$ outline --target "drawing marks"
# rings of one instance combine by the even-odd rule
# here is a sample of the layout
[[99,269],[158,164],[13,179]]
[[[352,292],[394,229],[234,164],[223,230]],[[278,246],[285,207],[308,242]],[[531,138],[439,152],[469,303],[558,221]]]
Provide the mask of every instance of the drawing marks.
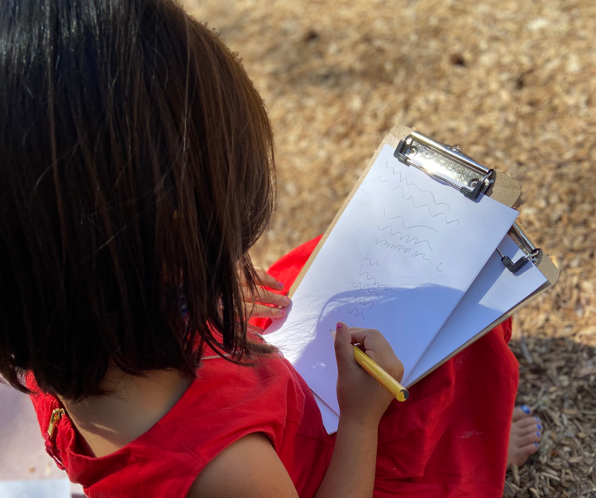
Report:
[[[361,321],[365,320],[366,316],[365,312],[372,310],[376,301],[380,298],[382,293],[391,293],[394,291],[385,284],[377,280],[376,276],[370,274],[375,270],[380,267],[379,261],[370,259],[368,252],[365,256],[364,261],[360,266],[358,273],[362,278],[351,284],[355,292],[348,294],[347,301],[353,305],[348,307],[348,314]],[[356,326],[355,322],[349,322],[348,327]]]
[[294,294],[292,307],[285,318],[275,321],[268,330],[267,340],[280,348],[313,390],[333,411],[339,412],[336,395],[337,372],[332,341],[328,332],[340,320],[352,326],[376,328],[382,332],[398,354],[408,375],[513,223],[517,213],[485,196],[473,203],[456,190],[435,181],[419,170],[403,165],[393,157],[393,148],[386,144],[328,236]]

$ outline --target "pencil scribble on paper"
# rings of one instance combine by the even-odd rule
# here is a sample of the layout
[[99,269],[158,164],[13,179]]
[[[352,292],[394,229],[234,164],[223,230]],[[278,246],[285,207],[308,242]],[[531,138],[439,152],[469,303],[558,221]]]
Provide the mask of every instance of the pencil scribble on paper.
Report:
[[380,175],[378,180],[382,183],[388,183],[390,190],[394,191],[401,188],[401,194],[404,200],[411,201],[414,207],[418,209],[425,207],[427,207],[430,217],[436,218],[442,215],[444,218],[447,225],[454,223],[457,223],[459,226],[459,220],[456,219],[449,221],[445,213],[441,212],[433,214],[431,210],[431,206],[427,203],[419,205],[417,205],[414,199],[414,196],[410,195],[409,197],[406,197],[403,187],[399,184],[397,187],[393,188],[388,180],[384,180]]
[[[434,251],[431,245],[430,240],[413,235],[408,233],[393,229],[390,225],[383,227],[379,224],[379,231],[386,234],[388,229],[389,237],[397,236],[400,243],[393,243],[386,239],[380,238],[378,235],[375,240],[375,245],[381,245],[387,249],[400,252],[405,255],[409,255],[412,258],[421,258],[432,266],[435,266],[431,259],[421,250],[417,250],[405,244],[412,244],[415,246],[425,243],[430,251]],[[383,206],[383,213],[385,218],[391,221],[399,220],[404,230],[413,230],[417,228],[424,228],[438,233],[437,229],[423,225],[415,225],[409,226],[404,223],[404,217],[400,215],[393,217],[388,216],[387,211],[385,206]],[[439,263],[436,267],[437,272],[442,272],[439,268],[442,263]]]
[[356,289],[366,290],[369,294],[375,294],[377,297],[378,299],[379,295],[376,291],[372,290],[370,284],[364,285],[364,286],[360,283],[352,283],[352,286]]
[[434,266],[431,260],[427,258],[425,253],[416,250],[403,244],[393,244],[388,241],[384,239],[380,239],[377,236],[375,243],[376,245],[383,244],[388,249],[400,252],[405,255],[408,255],[412,258],[416,258],[422,256],[422,259],[428,262],[432,266]]
[[348,308],[348,314],[354,314],[355,319],[356,318],[359,316],[361,316],[363,321],[364,319],[364,314],[358,311],[358,308]]
[[407,177],[403,177],[401,172],[394,169],[394,167],[390,166],[386,160],[386,168],[391,170],[394,176],[399,176],[399,183],[405,182],[407,186],[412,186],[418,189],[422,193],[427,193],[431,195],[433,199],[434,204],[438,206],[443,205],[447,206],[448,211],[450,208],[449,204],[445,203],[437,203],[435,198],[434,193],[428,190],[422,190],[416,183],[408,181]]
[[368,261],[370,266],[379,266],[379,263],[376,261],[372,262],[372,261],[367,253],[365,257],[365,261]]
[[363,298],[355,296],[352,297],[347,299],[350,302],[356,305],[368,306],[368,310],[371,310],[375,303],[371,300],[367,300]]
[[401,242],[405,239],[406,243],[412,242],[416,245],[423,243],[427,242],[426,243],[431,251],[433,250],[430,245],[429,241],[426,239],[421,240],[409,234],[397,231],[396,230],[395,234],[390,226],[386,226],[382,229],[379,225],[379,231],[382,232],[389,228],[389,237],[393,237],[400,234],[399,238]]
[[425,253],[414,251],[411,256],[412,258],[416,258],[420,256],[422,256],[422,259],[429,262],[431,265],[432,267],[433,265],[433,264],[430,259],[426,257]]
[[[355,319],[360,318],[364,321],[366,317],[365,312],[371,311],[374,306],[376,300],[380,298],[380,292],[388,292],[392,294],[393,290],[373,276],[369,272],[376,268],[381,269],[378,261],[373,261],[367,252],[364,258],[364,262],[360,265],[359,274],[365,278],[367,282],[353,282],[352,287],[359,292],[349,296],[345,299],[351,304],[346,311]],[[363,290],[367,292],[367,296],[362,295]],[[368,271],[364,270],[366,265]],[[349,326],[353,326],[350,322]]]
[[369,281],[373,281],[372,283],[379,288],[384,288],[384,290],[393,292],[392,291],[392,289],[388,288],[386,285],[379,282],[377,280],[375,277],[370,277],[368,272],[366,271],[362,272],[362,266],[364,265],[361,265],[359,270],[359,274],[365,276],[365,278]]
[[383,213],[385,217],[389,220],[393,221],[394,220],[401,219],[401,223],[403,228],[405,229],[422,228],[426,228],[435,232],[437,232],[437,230],[433,228],[428,226],[422,225],[405,226],[404,222],[403,221],[403,216],[399,215],[395,217],[392,218],[387,215],[385,206],[383,206]]

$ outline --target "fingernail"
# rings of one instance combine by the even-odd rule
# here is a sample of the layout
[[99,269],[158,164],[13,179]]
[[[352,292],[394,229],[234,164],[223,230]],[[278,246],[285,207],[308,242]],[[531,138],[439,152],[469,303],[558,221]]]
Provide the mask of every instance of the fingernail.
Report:
[[539,447],[539,444],[538,443],[534,443],[535,447]]
[[282,316],[286,314],[286,310],[285,309],[281,309],[280,311],[280,315],[282,315]]
[[536,416],[534,417],[536,420],[536,421],[540,422],[540,418]]
[[542,430],[542,428],[541,424],[537,424],[537,428],[538,430]]
[[278,281],[278,287],[279,289],[283,289],[284,286],[282,282]]
[[291,303],[291,299],[290,298],[286,296],[285,298],[284,296],[284,304],[289,305]]
[[522,405],[521,407],[522,411],[523,411],[527,414],[531,413],[530,412],[530,408],[526,405]]
[[336,326],[336,330],[340,330],[342,327],[342,323],[340,322],[338,322]]
[[536,432],[536,435],[539,437],[541,437],[541,433],[540,432]]

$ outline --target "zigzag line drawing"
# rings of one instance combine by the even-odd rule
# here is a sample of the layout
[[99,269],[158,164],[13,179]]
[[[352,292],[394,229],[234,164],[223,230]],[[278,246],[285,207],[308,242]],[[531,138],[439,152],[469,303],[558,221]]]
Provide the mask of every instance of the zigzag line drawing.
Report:
[[426,226],[422,225],[416,225],[408,227],[404,224],[403,220],[404,220],[403,216],[400,215],[391,219],[386,213],[386,208],[387,207],[383,206],[384,211],[384,215],[388,220],[392,220],[401,219],[401,223],[403,228],[406,229],[411,229],[420,227],[421,228],[426,228],[431,230],[435,232],[437,232],[437,230],[431,227]]
[[390,190],[394,191],[401,188],[402,197],[407,201],[411,200],[415,208],[420,209],[424,207],[428,208],[429,215],[434,218],[443,215],[446,224],[457,223],[459,226],[459,220],[448,221],[445,213],[441,212],[433,215],[429,204],[423,204],[419,206],[414,202],[413,196],[407,197],[405,195],[401,184],[394,188],[391,187],[391,183],[387,180],[383,180],[381,176],[379,176],[379,181],[382,183],[389,183]]
[[[384,239],[380,239],[377,236],[375,244],[385,243],[385,247],[389,248],[390,250],[394,250],[401,251],[404,255],[412,251],[412,248],[410,248],[401,244],[392,244],[388,241]],[[435,266],[434,265],[431,260],[422,252],[414,251],[409,257],[414,258],[422,256],[425,261],[428,261],[431,266]]]
[[353,304],[366,306],[370,305],[369,310],[374,306],[374,302],[372,301],[368,301],[362,298],[359,299],[359,298],[355,296],[353,297],[348,299],[348,301],[352,302]]
[[372,261],[369,257],[367,252],[365,259],[365,261],[369,261],[369,264],[371,267],[377,265],[375,266],[379,266],[379,263],[377,261],[373,262]]
[[434,195],[432,191],[426,191],[421,189],[417,184],[408,182],[408,179],[402,176],[402,173],[399,171],[396,172],[394,168],[386,161],[386,167],[392,171],[395,176],[399,175],[399,183],[405,182],[409,186],[413,186],[417,188],[420,192],[425,193],[429,193],[433,197],[433,201],[435,205],[446,205],[448,209],[450,209],[450,205],[446,203],[437,203]]
[[356,319],[359,315],[362,316],[362,320],[364,320],[364,314],[360,312],[359,312],[357,308],[348,308],[348,314],[352,314],[354,311],[354,316]]
[[429,258],[428,259],[424,253],[419,253],[418,251],[414,251],[414,252],[411,257],[414,258],[421,256],[422,256],[423,260],[428,261],[431,266],[434,266]]
[[407,243],[415,241],[414,244],[417,245],[421,243],[426,242],[428,246],[431,251],[433,250],[428,240],[424,239],[420,240],[416,237],[412,237],[412,236],[408,234],[404,234],[402,232],[396,231],[394,234],[390,226],[383,227],[382,229],[379,225],[379,230],[382,232],[389,228],[390,232],[390,237],[392,237],[399,234],[403,234],[398,238],[400,238],[400,241],[406,239],[405,242]]
[[356,283],[358,284],[352,284],[354,288],[360,288],[361,290],[365,290],[369,293],[371,294],[375,294],[377,297],[378,299],[379,295],[377,292],[376,292],[370,289],[370,284],[368,284],[364,286],[363,287],[361,283]]
[[375,241],[376,246],[377,245],[384,242],[386,247],[390,249],[402,251],[405,254],[409,252],[411,252],[412,248],[406,246],[401,244],[392,244],[388,241],[385,239],[379,239],[379,237],[377,237]]
[[384,287],[384,290],[387,291],[393,292],[393,289],[388,288],[385,284],[380,283],[373,277],[369,277],[369,276],[368,272],[362,272],[362,266],[364,265],[361,265],[359,270],[359,274],[361,275],[365,275],[367,280],[374,280],[373,285],[374,285],[378,288]]

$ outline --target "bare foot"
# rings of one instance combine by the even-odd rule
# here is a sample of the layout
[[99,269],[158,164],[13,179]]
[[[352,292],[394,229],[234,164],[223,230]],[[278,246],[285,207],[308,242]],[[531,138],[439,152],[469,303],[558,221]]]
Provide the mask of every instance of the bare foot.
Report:
[[525,405],[514,408],[511,427],[508,451],[507,467],[509,468],[514,464],[519,467],[524,464],[531,455],[537,452],[543,429],[542,424],[539,418],[532,415],[530,408]]

